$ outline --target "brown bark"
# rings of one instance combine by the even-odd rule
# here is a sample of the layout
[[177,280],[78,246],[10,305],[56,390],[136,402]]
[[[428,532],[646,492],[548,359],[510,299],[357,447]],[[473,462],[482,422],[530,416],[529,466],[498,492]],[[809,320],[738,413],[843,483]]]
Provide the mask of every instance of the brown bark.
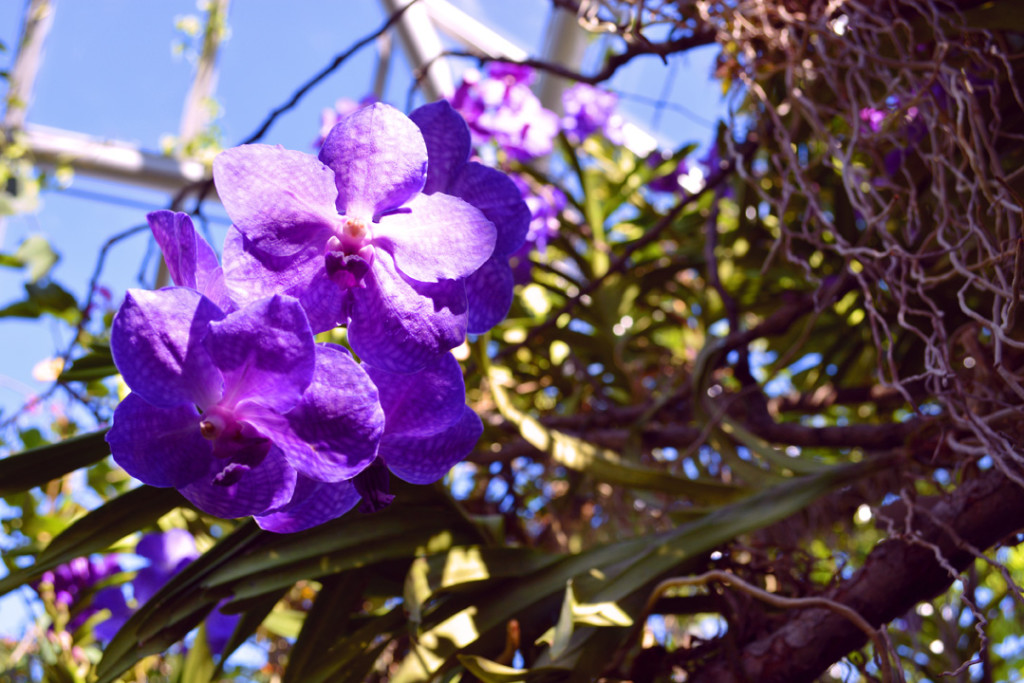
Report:
[[[959,573],[975,558],[968,547],[986,549],[1024,528],[1024,490],[995,470],[965,483],[946,496],[922,501],[914,508],[912,537],[892,538],[879,544],[868,556],[863,567],[850,578],[827,592],[824,596],[854,609],[875,627],[891,621],[922,601],[935,597],[948,589],[955,579],[939,561],[936,552]],[[796,683],[813,680],[840,658],[865,644],[867,636],[844,617],[822,608],[794,612],[784,625],[766,637],[741,645],[738,652],[714,657],[689,679],[694,683]],[[897,530],[905,527],[905,508],[894,506],[898,513],[888,515]]]

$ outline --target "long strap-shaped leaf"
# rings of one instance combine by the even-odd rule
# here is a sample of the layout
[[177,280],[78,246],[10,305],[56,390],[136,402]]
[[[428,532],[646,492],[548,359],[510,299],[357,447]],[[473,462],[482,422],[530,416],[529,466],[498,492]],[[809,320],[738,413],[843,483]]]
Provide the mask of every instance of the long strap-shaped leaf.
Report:
[[617,453],[556,430],[547,428],[534,418],[516,409],[501,383],[501,379],[493,367],[489,367],[487,373],[490,386],[497,407],[504,418],[518,427],[521,436],[537,449],[548,454],[561,465],[615,485],[685,496],[693,501],[708,504],[724,503],[742,497],[750,492],[748,488],[709,480],[693,480],[664,471],[624,460]]
[[182,638],[199,623],[224,595],[203,591],[198,588],[200,581],[213,570],[272,535],[259,529],[250,519],[243,523],[211,549],[195,560],[176,575],[126,622],[108,645],[96,670],[100,683],[112,683],[137,661],[147,655],[161,652]]
[[[551,608],[561,603],[567,581],[574,579],[579,600],[589,603],[617,603],[628,611],[630,604],[642,605],[645,591],[669,571],[685,571],[687,562],[741,534],[757,530],[797,513],[824,493],[888,466],[892,459],[885,458],[832,469],[786,482],[714,511],[703,518],[665,533],[609,544],[575,555],[514,579],[480,583],[477,589],[465,593],[465,598],[424,617],[424,633],[393,679],[394,683],[426,681],[466,649],[476,650],[479,643],[500,636],[510,618],[519,620],[525,633],[542,631],[553,624]],[[609,649],[608,639],[616,637],[603,628],[582,627],[573,633],[568,648],[555,660],[542,656],[536,663],[535,676],[542,677],[557,669],[578,672],[592,662],[598,669]],[[475,633],[470,645],[459,645],[461,632]],[[617,637],[625,637],[625,629]]]
[[0,497],[28,490],[78,469],[98,462],[111,452],[104,438],[108,430],[104,429],[19,453],[0,460]]
[[105,550],[122,538],[154,522],[173,508],[187,503],[176,490],[142,486],[120,496],[87,514],[73,523],[53,540],[39,556],[35,564],[15,572],[0,580],[0,595],[39,577],[42,573],[78,557]]

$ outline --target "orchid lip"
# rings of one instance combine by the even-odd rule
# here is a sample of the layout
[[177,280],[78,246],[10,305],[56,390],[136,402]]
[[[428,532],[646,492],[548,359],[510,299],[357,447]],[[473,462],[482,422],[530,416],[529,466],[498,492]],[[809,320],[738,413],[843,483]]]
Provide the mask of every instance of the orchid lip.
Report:
[[367,244],[370,233],[368,222],[360,218],[344,215],[338,217],[333,228],[334,233],[328,238],[325,249],[328,252],[341,252],[347,254],[355,254]]

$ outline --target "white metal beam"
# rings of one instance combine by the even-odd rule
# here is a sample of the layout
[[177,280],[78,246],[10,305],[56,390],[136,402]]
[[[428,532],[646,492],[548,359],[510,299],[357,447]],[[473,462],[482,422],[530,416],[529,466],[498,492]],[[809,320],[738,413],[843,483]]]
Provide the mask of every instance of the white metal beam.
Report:
[[[427,69],[422,85],[425,95],[431,101],[449,96],[455,93],[451,70],[446,60],[442,58],[444,47],[434,28],[424,2],[418,2],[406,10],[395,26],[412,69]],[[381,0],[381,5],[390,16],[410,4],[414,0]]]
[[[101,178],[176,193],[189,184],[209,178],[206,167],[198,161],[182,160],[147,151],[125,142],[98,139],[78,133],[29,124],[20,131],[35,163],[45,166],[68,164],[77,172]],[[212,192],[209,198],[216,199]]]

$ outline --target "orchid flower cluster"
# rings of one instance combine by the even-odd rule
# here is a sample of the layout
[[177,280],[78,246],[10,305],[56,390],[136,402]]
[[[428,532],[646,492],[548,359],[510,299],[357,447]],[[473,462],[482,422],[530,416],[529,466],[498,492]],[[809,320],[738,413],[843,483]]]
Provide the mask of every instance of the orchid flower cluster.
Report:
[[577,83],[564,90],[562,97],[563,117],[544,107],[531,88],[536,72],[527,65],[491,62],[483,74],[471,69],[464,73],[462,82],[451,99],[452,104],[467,120],[475,142],[479,144],[493,141],[512,159],[526,161],[552,152],[554,138],[561,132],[576,144],[599,130],[614,144],[622,143],[624,120],[616,111],[619,99],[614,93],[585,83]]
[[[415,485],[437,481],[472,449],[483,431],[480,419],[466,405],[462,371],[451,352],[470,333],[484,333],[508,314],[514,279],[507,259],[521,246],[531,217],[514,183],[502,173],[470,160],[470,134],[465,122],[446,101],[420,107],[409,118],[386,104],[372,104],[345,117],[328,133],[317,157],[268,145],[246,145],[221,152],[213,164],[215,187],[232,222],[225,240],[222,265],[186,214],[160,210],[147,216],[174,285],[157,291],[130,290],[112,325],[111,350],[130,393],[118,406],[107,438],[114,460],[133,476],[152,486],[176,488],[199,509],[220,517],[253,516],[263,529],[293,533],[333,519],[359,504],[362,511],[376,511],[390,503],[389,472]],[[315,342],[314,335],[342,326],[355,357],[342,345]]]
[[[63,630],[74,632],[102,609],[108,609],[113,614],[127,613],[128,607],[119,586],[101,585],[123,570],[115,555],[108,555],[100,558],[80,557],[43,573],[33,587],[42,595],[47,591],[52,591],[52,602],[55,607],[67,611],[69,618]],[[94,631],[98,639],[103,640],[112,636],[115,631],[107,633],[102,622]]]
[[[106,555],[99,557],[79,557],[42,574],[35,586],[42,593],[44,584],[53,590],[53,605],[68,610],[70,618],[64,630],[72,632],[103,610],[107,610],[106,618],[98,617],[92,632],[100,643],[109,642],[136,609],[155,595],[169,580],[200,555],[192,535],[183,529],[174,529],[141,536],[134,553],[147,563],[136,572],[135,576],[124,584],[107,584],[124,570],[117,555]],[[216,608],[206,620],[206,635],[211,652],[222,653],[241,616],[224,614]],[[122,589],[123,585],[131,585],[135,607],[130,606]]]

